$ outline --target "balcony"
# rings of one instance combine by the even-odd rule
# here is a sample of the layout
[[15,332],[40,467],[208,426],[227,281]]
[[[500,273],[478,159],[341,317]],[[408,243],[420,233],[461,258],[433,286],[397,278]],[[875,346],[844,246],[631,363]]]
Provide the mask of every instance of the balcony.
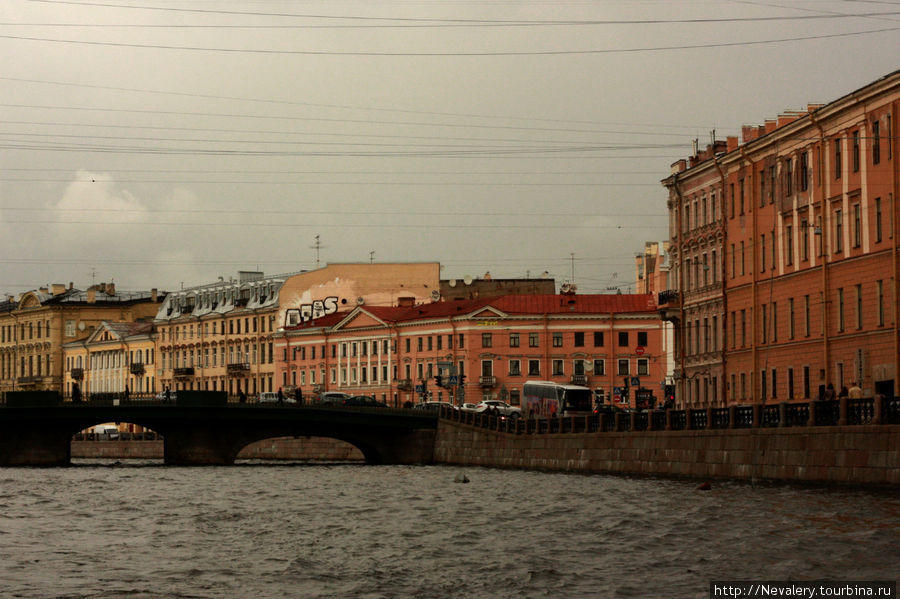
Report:
[[479,386],[484,387],[495,387],[497,383],[497,378],[494,376],[479,376]]
[[20,385],[34,385],[39,383],[43,380],[43,376],[28,376],[24,377],[18,377],[15,382]]
[[83,380],[84,376],[84,368],[72,368],[70,372],[71,378],[74,380]]
[[145,374],[145,368],[143,363],[130,363],[130,373],[139,376]]
[[231,363],[227,365],[227,373],[231,375],[237,375],[244,374],[250,371],[250,363]]
[[194,376],[194,367],[184,367],[180,368],[175,368],[173,371],[173,376],[176,378],[188,378]]
[[575,385],[586,386],[588,383],[588,376],[584,374],[573,374],[571,377],[571,384]]
[[667,290],[658,293],[658,307],[662,320],[676,321],[680,318],[681,300],[681,296],[679,290]]

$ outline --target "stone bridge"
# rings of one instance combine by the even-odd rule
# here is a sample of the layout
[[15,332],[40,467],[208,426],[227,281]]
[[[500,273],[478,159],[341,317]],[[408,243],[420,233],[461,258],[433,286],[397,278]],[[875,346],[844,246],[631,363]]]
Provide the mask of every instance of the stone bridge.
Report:
[[403,409],[299,406],[272,404],[242,404],[226,403],[225,393],[195,392],[190,395],[179,393],[178,401],[173,403],[112,401],[88,403],[61,402],[56,393],[43,395],[8,393],[6,404],[0,407],[0,466],[61,466],[70,464],[72,436],[81,430],[106,422],[128,422],[151,429],[164,437],[164,463],[172,465],[231,465],[242,448],[256,441],[278,437],[328,437],[345,441],[360,449],[368,464],[431,464],[438,414],[424,411]]

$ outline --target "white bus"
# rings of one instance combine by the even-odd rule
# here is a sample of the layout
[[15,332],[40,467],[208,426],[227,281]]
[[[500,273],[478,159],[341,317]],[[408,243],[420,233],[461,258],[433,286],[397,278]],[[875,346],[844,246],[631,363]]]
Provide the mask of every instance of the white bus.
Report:
[[524,417],[549,418],[560,416],[576,416],[591,415],[593,406],[593,393],[589,388],[575,385],[563,385],[548,381],[528,381],[524,384],[522,405]]

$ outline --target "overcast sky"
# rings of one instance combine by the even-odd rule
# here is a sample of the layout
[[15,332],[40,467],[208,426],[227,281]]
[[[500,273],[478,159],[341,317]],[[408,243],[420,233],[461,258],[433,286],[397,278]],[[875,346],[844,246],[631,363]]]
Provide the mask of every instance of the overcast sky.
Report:
[[0,293],[14,294],[50,283],[115,281],[119,288],[174,290],[257,269],[273,274],[316,268],[318,235],[320,262],[440,261],[443,278],[540,276],[546,270],[560,282],[573,278],[581,293],[633,287],[633,257],[649,241],[667,237],[666,192],[660,185],[672,162],[689,155],[694,137],[707,144],[712,129],[720,138],[806,104],[832,101],[900,67],[900,2],[846,1],[629,0],[517,1],[210,0],[1,0],[0,16]]

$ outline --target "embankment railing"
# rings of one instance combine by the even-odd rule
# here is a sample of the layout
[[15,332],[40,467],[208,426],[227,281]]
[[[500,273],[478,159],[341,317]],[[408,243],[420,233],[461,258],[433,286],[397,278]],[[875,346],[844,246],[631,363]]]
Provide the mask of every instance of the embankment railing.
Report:
[[670,430],[704,430],[738,428],[809,427],[881,424],[900,424],[900,397],[880,397],[873,398],[841,399],[830,401],[787,402],[776,404],[739,405],[722,408],[714,408],[603,413],[586,416],[532,419],[498,416],[443,406],[440,412],[441,418],[509,434],[542,434],[632,432]]

